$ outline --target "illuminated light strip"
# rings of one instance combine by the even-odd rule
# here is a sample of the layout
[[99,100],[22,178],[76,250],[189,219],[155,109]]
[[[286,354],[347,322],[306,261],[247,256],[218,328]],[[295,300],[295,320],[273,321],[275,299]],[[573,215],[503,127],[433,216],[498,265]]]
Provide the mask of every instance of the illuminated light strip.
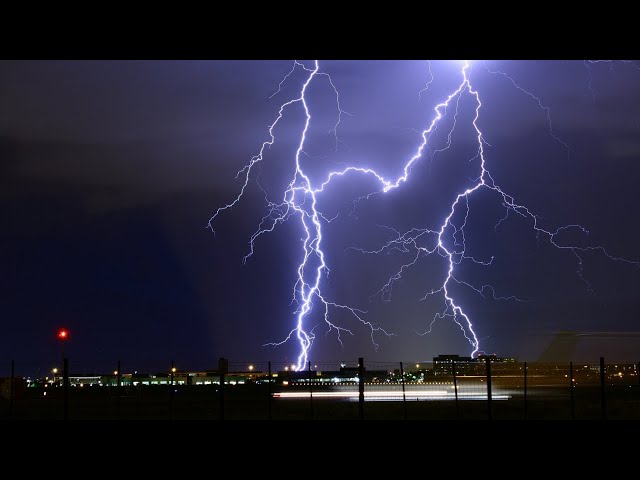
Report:
[[[331,392],[293,392],[281,392],[272,394],[274,398],[291,399],[301,399],[313,397],[314,398],[328,398],[359,399],[359,391],[347,392],[339,392],[333,391]],[[416,398],[455,399],[455,394],[449,391],[437,390],[430,391],[426,390],[421,390],[417,391],[408,391],[404,393],[408,399]],[[402,400],[403,396],[401,391],[393,390],[364,391],[365,399],[373,399],[377,398],[384,399],[398,399]],[[459,392],[457,397],[467,399],[487,399],[487,395],[470,392]],[[510,398],[510,395],[492,394],[492,399],[503,400]]]

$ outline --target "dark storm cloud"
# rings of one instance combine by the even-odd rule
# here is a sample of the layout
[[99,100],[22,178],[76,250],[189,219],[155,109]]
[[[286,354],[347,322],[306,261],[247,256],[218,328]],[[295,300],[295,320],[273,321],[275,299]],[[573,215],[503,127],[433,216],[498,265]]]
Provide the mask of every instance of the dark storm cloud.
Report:
[[[69,322],[85,342],[81,355],[163,358],[173,355],[210,361],[220,354],[243,359],[295,356],[295,345],[267,351],[259,345],[282,338],[292,327],[291,287],[299,257],[299,227],[293,222],[262,238],[246,267],[241,266],[249,238],[263,214],[263,194],[253,181],[244,200],[218,222],[215,236],[204,228],[214,209],[233,198],[240,184],[234,174],[258,151],[282,101],[294,95],[302,78],[297,70],[271,99],[292,62],[155,62],[0,62],[0,181],[4,317],[13,319],[13,334],[0,340],[0,351],[26,358],[52,352],[48,334],[59,322]],[[475,64],[472,79],[482,98],[481,126],[486,137],[488,165],[497,182],[540,215],[547,226],[581,222],[590,229],[593,242],[603,244],[615,254],[637,259],[640,231],[634,210],[640,153],[640,71],[629,65],[596,64],[589,71],[582,62],[490,62]],[[349,246],[375,247],[389,238],[379,223],[401,228],[436,226],[454,193],[474,175],[467,109],[463,106],[453,149],[421,161],[403,190],[359,204],[353,216],[351,200],[375,187],[369,179],[351,178],[336,183],[320,204],[326,212],[342,214],[325,231],[331,271],[325,290],[336,299],[369,310],[369,319],[399,334],[389,339],[379,337],[381,348],[375,353],[364,330],[340,348],[332,335],[318,340],[316,354],[330,359],[362,353],[374,358],[424,357],[448,351],[467,353],[468,345],[451,322],[439,322],[431,336],[417,337],[441,307],[437,299],[419,302],[425,291],[438,287],[442,266],[437,258],[425,260],[395,287],[391,303],[369,298],[406,259],[394,254],[375,260],[355,253]],[[590,295],[576,273],[576,257],[539,244],[526,222],[516,218],[493,230],[504,212],[488,193],[471,203],[469,249],[479,257],[497,256],[493,268],[461,267],[460,275],[471,282],[494,284],[500,293],[528,298],[526,305],[489,302],[460,287],[461,303],[471,312],[487,350],[530,357],[543,348],[546,334],[559,329],[637,329],[639,272],[588,254],[584,270],[598,294]],[[426,62],[321,62],[339,90],[343,111],[337,151],[331,130],[338,119],[334,93],[326,81],[319,81],[309,90],[314,119],[304,161],[317,180],[338,164],[372,165],[395,177],[420,140],[419,133],[432,118],[434,107],[459,79],[459,62],[433,62],[434,83],[419,97],[429,78]],[[260,170],[260,182],[273,200],[280,197],[300,130],[301,110],[292,106],[276,131],[279,141],[268,151]],[[503,77],[487,72],[486,67],[507,73],[551,108],[554,132],[571,146],[570,156],[550,135],[545,111]],[[432,140],[442,143],[451,124],[444,122]]]
[[[70,62],[3,62],[0,95],[4,110],[0,117],[0,134],[21,157],[16,176],[87,186],[101,185],[114,190],[113,198],[101,198],[98,203],[120,206],[177,191],[232,188],[228,177],[254,153],[258,140],[266,140],[266,126],[272,121],[277,99],[266,100],[275,90],[280,79],[290,68],[290,62],[115,62]],[[423,127],[433,112],[428,101],[442,96],[457,73],[454,62],[433,62],[436,77],[419,105],[417,93],[429,79],[424,62],[343,62],[327,63],[327,70],[338,79],[342,93],[342,107],[354,117],[344,116],[341,132],[348,145],[354,138],[356,151],[346,150],[337,160],[352,162],[354,154],[371,163],[372,139],[391,147],[383,162],[394,165],[414,148],[407,138]],[[588,72],[582,63],[557,62],[486,62],[486,67],[507,72],[523,87],[532,89],[552,110],[555,127],[560,136],[572,130],[614,130],[614,135],[607,139],[614,149],[619,147],[618,136],[638,133],[639,112],[621,106],[638,100],[633,75],[640,77],[640,72],[628,65],[617,66],[617,71],[629,68],[629,75],[617,75],[605,63],[592,66],[592,88],[597,92],[593,106],[587,86]],[[516,138],[533,128],[546,128],[546,118],[531,99],[514,89],[505,78],[489,74],[479,65],[474,75],[487,101],[482,121],[501,123],[507,127],[488,131],[487,138]]]
[[[19,62],[2,62],[3,75],[0,81],[1,96],[4,108],[0,126],[3,131],[25,137],[40,139],[70,140],[77,143],[137,140],[190,140],[229,123],[246,120],[254,102],[261,102],[271,89],[271,84],[258,88],[255,76],[248,69],[262,71],[267,80],[273,75],[264,63],[208,62],[105,61],[93,62],[75,61]],[[242,97],[245,102],[236,102]]]
[[[196,142],[187,145],[170,142],[130,142],[126,144],[64,143],[49,141],[22,141],[5,138],[1,143],[13,153],[6,160],[13,164],[5,166],[12,179],[3,193],[18,196],[30,196],[33,188],[45,190],[63,185],[82,197],[84,206],[90,210],[100,210],[131,207],[148,204],[176,193],[208,189],[217,176],[211,172],[212,145],[200,145]],[[233,171],[229,168],[226,175],[233,175]],[[224,166],[220,165],[220,172],[225,172]]]
[[[90,199],[104,206],[120,207],[153,200],[159,195],[205,188],[224,189],[237,165],[253,153],[254,142],[246,142],[246,131],[260,131],[270,120],[268,111],[263,117],[257,108],[272,91],[277,69],[269,68],[262,62],[153,62],[149,61],[53,62],[14,62],[1,63],[0,98],[3,108],[0,118],[0,140],[13,154],[3,158],[3,164],[14,163],[12,183],[29,180],[84,187]],[[95,187],[112,192],[95,199]]]

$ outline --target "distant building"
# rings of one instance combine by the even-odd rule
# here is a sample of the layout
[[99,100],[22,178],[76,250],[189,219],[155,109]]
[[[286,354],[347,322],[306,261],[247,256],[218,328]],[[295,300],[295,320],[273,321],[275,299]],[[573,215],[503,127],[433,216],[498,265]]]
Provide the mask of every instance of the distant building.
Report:
[[456,373],[462,375],[476,374],[480,372],[479,364],[477,360],[470,357],[451,354],[447,354],[443,355],[439,355],[433,358],[433,375],[438,376],[446,375],[448,376],[452,375],[452,366],[455,361]]
[[[292,385],[309,383],[310,382],[323,384],[344,383],[355,383],[359,382],[359,367],[348,367],[343,363],[338,371],[320,371],[312,370],[310,373],[308,370],[279,372],[279,377],[285,382]],[[387,377],[388,372],[385,370],[368,370],[364,367],[364,382],[368,383],[381,380]]]
[[477,354],[477,361],[486,361],[487,357],[493,363],[516,363],[517,359],[509,357],[510,358],[504,357],[497,357],[497,354],[487,354],[483,352]]
[[514,358],[505,358],[499,357],[495,354],[491,354],[479,353],[476,358],[449,354],[437,356],[433,358],[433,374],[437,376],[446,375],[452,375],[452,366],[455,361],[456,374],[461,375],[481,375],[486,373],[486,368],[485,364],[487,357],[491,363],[510,364],[516,364],[517,360]]
[[447,354],[443,355],[439,355],[433,358],[434,365],[440,363],[446,362],[451,363],[451,361],[462,362],[473,362],[474,360],[472,357],[462,356],[455,354]]

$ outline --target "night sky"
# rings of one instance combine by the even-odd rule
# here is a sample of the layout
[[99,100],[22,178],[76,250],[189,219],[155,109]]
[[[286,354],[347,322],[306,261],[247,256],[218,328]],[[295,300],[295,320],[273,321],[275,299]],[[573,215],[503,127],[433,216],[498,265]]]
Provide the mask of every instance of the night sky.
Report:
[[[262,188],[276,200],[290,179],[303,116],[300,106],[289,110],[276,131],[277,141],[250,182],[242,202],[216,219],[214,235],[206,224],[217,208],[234,199],[243,183],[234,176],[258,151],[282,103],[296,95],[304,78],[300,69],[289,77],[279,94],[270,98],[292,66],[292,61],[0,61],[0,266],[1,359],[43,362],[60,354],[54,331],[63,325],[72,332],[67,355],[79,361],[125,360],[130,362],[180,360],[207,366],[223,355],[233,360],[295,361],[299,348],[295,341],[273,349],[262,344],[283,340],[294,325],[293,284],[302,249],[300,224],[295,217],[255,243],[255,254],[242,266],[250,237],[266,211]],[[570,234],[563,240],[582,245],[602,245],[613,255],[640,261],[640,230],[636,184],[640,178],[640,63],[605,62],[586,65],[581,61],[489,61],[473,63],[471,80],[483,103],[478,123],[485,137],[487,166],[497,184],[539,216],[547,229],[578,223],[590,231],[589,237]],[[333,301],[368,310],[365,319],[393,333],[394,337],[374,336],[380,348],[374,350],[368,330],[340,312],[333,319],[356,335],[342,335],[344,346],[323,325],[320,312],[311,314],[309,328],[317,325],[311,359],[425,360],[442,353],[469,354],[472,348],[449,319],[437,321],[430,335],[420,336],[443,305],[441,295],[420,301],[426,292],[440,287],[446,267],[439,256],[421,260],[395,285],[389,302],[375,294],[411,255],[398,252],[373,257],[349,248],[377,249],[392,238],[386,225],[404,232],[413,227],[438,228],[456,194],[478,174],[471,121],[473,104],[463,97],[450,150],[421,158],[402,188],[352,204],[357,197],[379,189],[369,178],[356,176],[333,183],[319,207],[333,222],[324,226],[325,251],[330,272],[322,291]],[[635,332],[640,314],[640,268],[593,253],[584,255],[583,275],[594,291],[577,275],[577,258],[569,251],[556,250],[532,231],[531,222],[512,214],[496,229],[505,212],[495,194],[486,191],[472,197],[466,235],[468,252],[481,259],[496,258],[490,267],[461,263],[456,276],[475,285],[492,284],[500,296],[516,295],[526,303],[486,300],[471,290],[455,286],[456,298],[472,319],[483,351],[535,361],[557,330]],[[419,133],[432,121],[434,107],[460,84],[460,62],[432,61],[433,83],[418,97],[430,77],[425,61],[321,61],[321,69],[332,76],[344,112],[336,141],[331,130],[336,121],[335,96],[325,79],[313,84],[308,99],[314,115],[303,161],[314,181],[345,165],[372,166],[395,178],[421,141]],[[593,360],[602,353],[636,361],[640,340],[616,338],[585,346],[578,354]],[[551,108],[553,131],[569,148],[552,138],[545,110],[505,78],[486,69],[503,71]],[[434,149],[445,147],[453,116],[451,110],[432,139]]]

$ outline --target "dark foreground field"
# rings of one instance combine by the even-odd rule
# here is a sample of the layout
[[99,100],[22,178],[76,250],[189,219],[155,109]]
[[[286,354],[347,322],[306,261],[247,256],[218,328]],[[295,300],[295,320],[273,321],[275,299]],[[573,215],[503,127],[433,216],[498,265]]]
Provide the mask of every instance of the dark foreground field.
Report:
[[[317,398],[270,398],[267,385],[238,385],[225,387],[223,408],[218,386],[177,386],[172,388],[163,386],[123,387],[119,395],[116,387],[76,387],[70,389],[68,417],[72,420],[149,420],[160,421],[183,420],[219,420],[223,415],[226,420],[356,420],[361,416],[358,400]],[[492,400],[491,412],[493,420],[572,420],[593,420],[602,418],[601,391],[596,387],[585,387],[574,392],[573,416],[570,394],[565,389],[551,387],[532,390],[527,396],[526,405],[523,395],[517,393],[509,395],[507,400]],[[487,400],[459,400],[457,408],[455,400],[428,400],[413,398],[409,389],[405,400],[381,401],[365,401],[363,408],[364,420],[486,420],[489,416]],[[61,388],[46,389],[29,387],[11,406],[7,400],[0,401],[0,419],[29,420],[52,420],[63,419],[63,397]],[[640,386],[609,387],[606,392],[606,418],[612,420],[640,420]],[[294,387],[284,391],[307,392],[302,388]],[[350,391],[358,391],[355,385]]]

